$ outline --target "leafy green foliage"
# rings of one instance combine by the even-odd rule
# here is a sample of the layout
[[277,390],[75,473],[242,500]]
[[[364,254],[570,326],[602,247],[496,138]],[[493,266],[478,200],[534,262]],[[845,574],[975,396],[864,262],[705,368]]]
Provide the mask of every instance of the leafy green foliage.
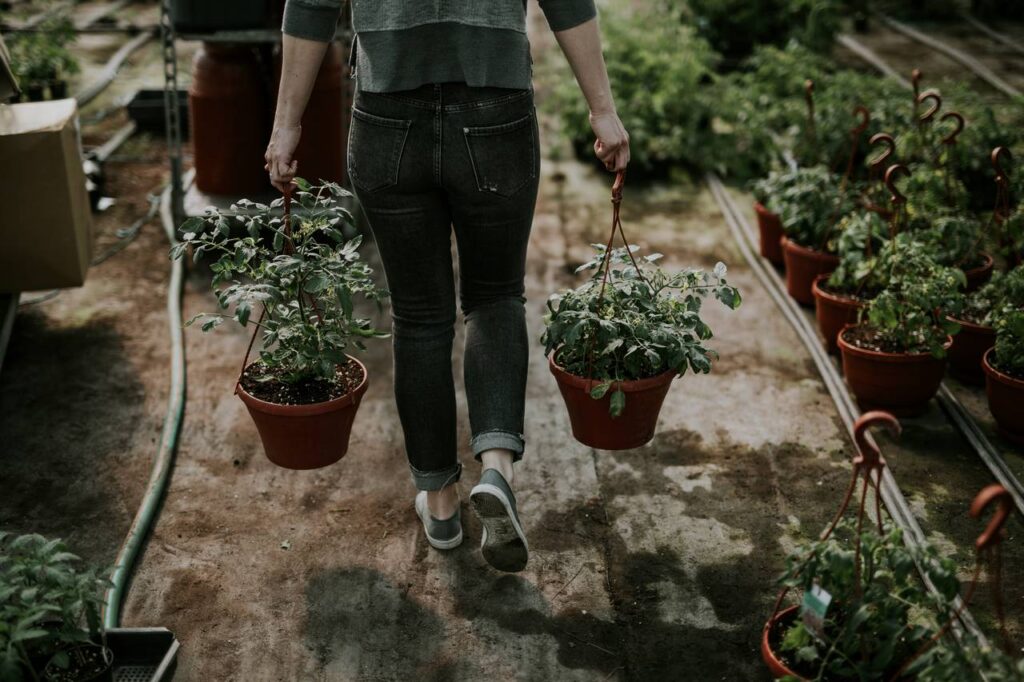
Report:
[[[631,172],[661,173],[674,163],[695,162],[702,157],[702,147],[709,118],[707,107],[701,92],[711,78],[716,56],[707,43],[681,23],[653,13],[628,13],[625,9],[609,7],[603,11],[604,53],[611,81],[615,84],[616,102],[630,135]],[[560,118],[565,133],[581,158],[593,158],[593,133],[589,124],[587,102],[580,96],[578,87],[563,67],[560,72],[546,74],[558,78],[551,97],[547,98],[548,107]]]
[[[259,359],[288,382],[298,382],[315,376],[333,380],[337,366],[347,363],[346,352],[350,344],[365,349],[362,339],[388,335],[373,328],[371,320],[354,316],[354,301],[360,296],[380,304],[387,294],[373,283],[371,268],[359,258],[360,235],[347,242],[340,227],[353,219],[338,200],[350,194],[331,182],[313,188],[302,179],[294,195],[291,237],[287,235],[283,219],[271,211],[282,206],[283,199],[277,199],[269,206],[243,200],[232,206],[232,215],[209,209],[203,216],[190,218],[181,226],[182,239],[171,251],[172,258],[181,258],[190,248],[196,261],[208,253],[218,259],[211,264],[214,290],[220,306],[231,314],[201,313],[187,323],[201,322],[205,332],[232,318],[244,327],[257,321],[251,318],[258,305],[267,310],[261,324],[263,347]],[[235,233],[239,223],[245,228],[240,236]]]
[[[612,250],[604,267],[605,245],[594,244],[595,257],[576,271],[594,270],[592,277],[576,289],[553,294],[548,299],[541,342],[545,345],[545,356],[555,352],[555,361],[568,373],[598,380],[591,396],[598,400],[612,389],[612,415],[621,413],[626,395],[614,386],[618,382],[653,377],[671,369],[683,374],[689,369],[699,373],[709,373],[714,352],[704,344],[712,336],[712,331],[700,316],[703,301],[710,294],[729,308],[736,309],[742,302],[738,290],[726,283],[726,266],[719,262],[711,273],[688,268],[670,274],[656,264],[661,254],[638,255],[636,245],[629,247],[639,267],[638,271],[625,247]],[[601,298],[601,283],[606,267],[609,278]]]
[[1013,311],[1024,307],[1024,264],[1008,272],[994,271],[990,280],[977,290],[966,295],[963,311],[964,319],[986,326],[993,326],[995,322]]
[[917,680],[921,682],[1024,682],[1024,658],[1016,659],[990,644],[981,644],[973,634],[964,632],[960,644],[953,643],[949,637],[944,638],[931,650],[924,655],[921,666],[914,666],[919,669]]
[[835,252],[838,232],[835,228],[841,219],[854,209],[853,193],[841,191],[839,179],[822,165],[773,174],[756,185],[756,192],[765,197],[766,208],[780,215],[786,236],[805,247]]
[[871,298],[884,288],[889,270],[881,260],[892,250],[884,248],[888,241],[889,223],[876,212],[861,211],[848,214],[838,224],[837,253],[841,261],[826,283],[835,292],[860,298]]
[[31,669],[33,658],[46,659],[67,645],[88,642],[101,633],[100,611],[104,602],[102,595],[108,584],[96,568],[79,568],[80,559],[69,551],[60,539],[49,540],[36,534],[15,536],[0,530],[0,679],[22,679],[26,671]]
[[885,350],[904,353],[929,352],[936,357],[944,357],[947,335],[958,333],[959,325],[948,320],[945,315],[957,315],[963,302],[959,291],[967,284],[963,271],[939,265],[905,233],[890,241],[883,271],[887,270],[885,287],[866,305],[867,326],[877,334]]
[[[960,589],[955,563],[929,545],[908,547],[903,542],[902,531],[887,522],[881,534],[874,523],[865,519],[860,535],[859,576],[856,548],[856,520],[846,516],[828,539],[804,542],[788,558],[780,584],[802,593],[817,585],[833,596],[825,618],[824,639],[818,639],[799,619],[785,632],[781,648],[792,655],[808,678],[835,680],[861,680],[888,679],[941,628],[952,613],[952,604]],[[923,586],[917,575],[918,565],[924,570],[940,594],[934,595]],[[919,661],[913,669],[922,668],[926,661]]]
[[731,60],[737,60],[747,56],[760,44],[782,45],[794,41],[818,52],[828,53],[840,26],[840,5],[834,0],[685,0],[694,24],[700,33],[717,50]]
[[78,72],[79,65],[67,46],[75,39],[74,28],[69,17],[62,15],[57,15],[40,24],[38,31],[11,35],[9,39],[12,66],[22,88],[30,86],[43,86],[50,82]]
[[1001,316],[995,321],[996,339],[993,363],[997,369],[1018,379],[1024,379],[1024,310],[1018,308]]
[[912,231],[912,238],[925,249],[932,258],[940,265],[969,269],[980,265],[981,254],[979,249],[982,239],[982,226],[979,220],[967,214],[941,214],[931,213],[931,218],[920,221],[921,227]]

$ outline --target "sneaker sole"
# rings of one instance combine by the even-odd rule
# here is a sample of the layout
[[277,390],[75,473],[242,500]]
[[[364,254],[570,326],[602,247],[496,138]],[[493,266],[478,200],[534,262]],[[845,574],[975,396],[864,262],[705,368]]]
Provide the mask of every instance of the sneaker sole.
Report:
[[484,558],[495,569],[507,572],[517,572],[524,569],[528,561],[528,547],[525,536],[520,525],[517,521],[505,496],[499,488],[488,484],[480,484],[473,489],[470,498],[474,509],[484,528],[481,545],[481,551]]

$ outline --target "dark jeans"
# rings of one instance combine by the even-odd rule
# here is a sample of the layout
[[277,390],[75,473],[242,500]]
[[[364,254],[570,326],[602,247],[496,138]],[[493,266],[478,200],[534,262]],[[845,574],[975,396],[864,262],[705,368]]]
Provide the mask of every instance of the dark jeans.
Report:
[[459,83],[443,83],[395,93],[356,92],[347,161],[352,183],[378,246],[391,296],[393,319],[394,391],[413,480],[420,490],[436,490],[459,479],[461,468],[457,458],[456,401],[452,368],[452,350],[456,317],[454,280],[450,237],[453,226],[458,249],[459,298],[466,327],[464,378],[472,437],[469,445],[476,458],[491,447],[512,450],[515,460],[522,458],[525,389],[528,359],[528,340],[524,310],[525,260],[539,178],[539,143],[532,91],[472,87]]

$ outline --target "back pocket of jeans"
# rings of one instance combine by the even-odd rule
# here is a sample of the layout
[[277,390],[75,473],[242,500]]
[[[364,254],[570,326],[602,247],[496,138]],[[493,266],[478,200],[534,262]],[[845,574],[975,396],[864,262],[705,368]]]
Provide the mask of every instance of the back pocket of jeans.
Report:
[[353,109],[348,148],[348,171],[353,184],[358,188],[366,192],[374,192],[397,184],[402,156],[411,123],[411,121],[387,118],[370,114],[359,109]]
[[502,125],[464,128],[466,142],[478,189],[506,197],[511,196],[536,177],[536,147],[534,117],[533,112],[522,118]]

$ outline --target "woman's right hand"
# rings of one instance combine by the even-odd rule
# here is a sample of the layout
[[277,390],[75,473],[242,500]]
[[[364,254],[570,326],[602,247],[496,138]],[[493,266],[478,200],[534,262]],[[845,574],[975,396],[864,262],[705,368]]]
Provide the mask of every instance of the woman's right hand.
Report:
[[629,136],[615,110],[607,112],[590,113],[590,123],[596,137],[594,145],[595,153],[609,171],[618,172],[625,170],[630,160]]
[[292,184],[298,169],[298,162],[293,157],[301,136],[301,126],[293,127],[275,127],[265,154],[265,169],[269,172],[270,180],[274,187],[283,193]]

